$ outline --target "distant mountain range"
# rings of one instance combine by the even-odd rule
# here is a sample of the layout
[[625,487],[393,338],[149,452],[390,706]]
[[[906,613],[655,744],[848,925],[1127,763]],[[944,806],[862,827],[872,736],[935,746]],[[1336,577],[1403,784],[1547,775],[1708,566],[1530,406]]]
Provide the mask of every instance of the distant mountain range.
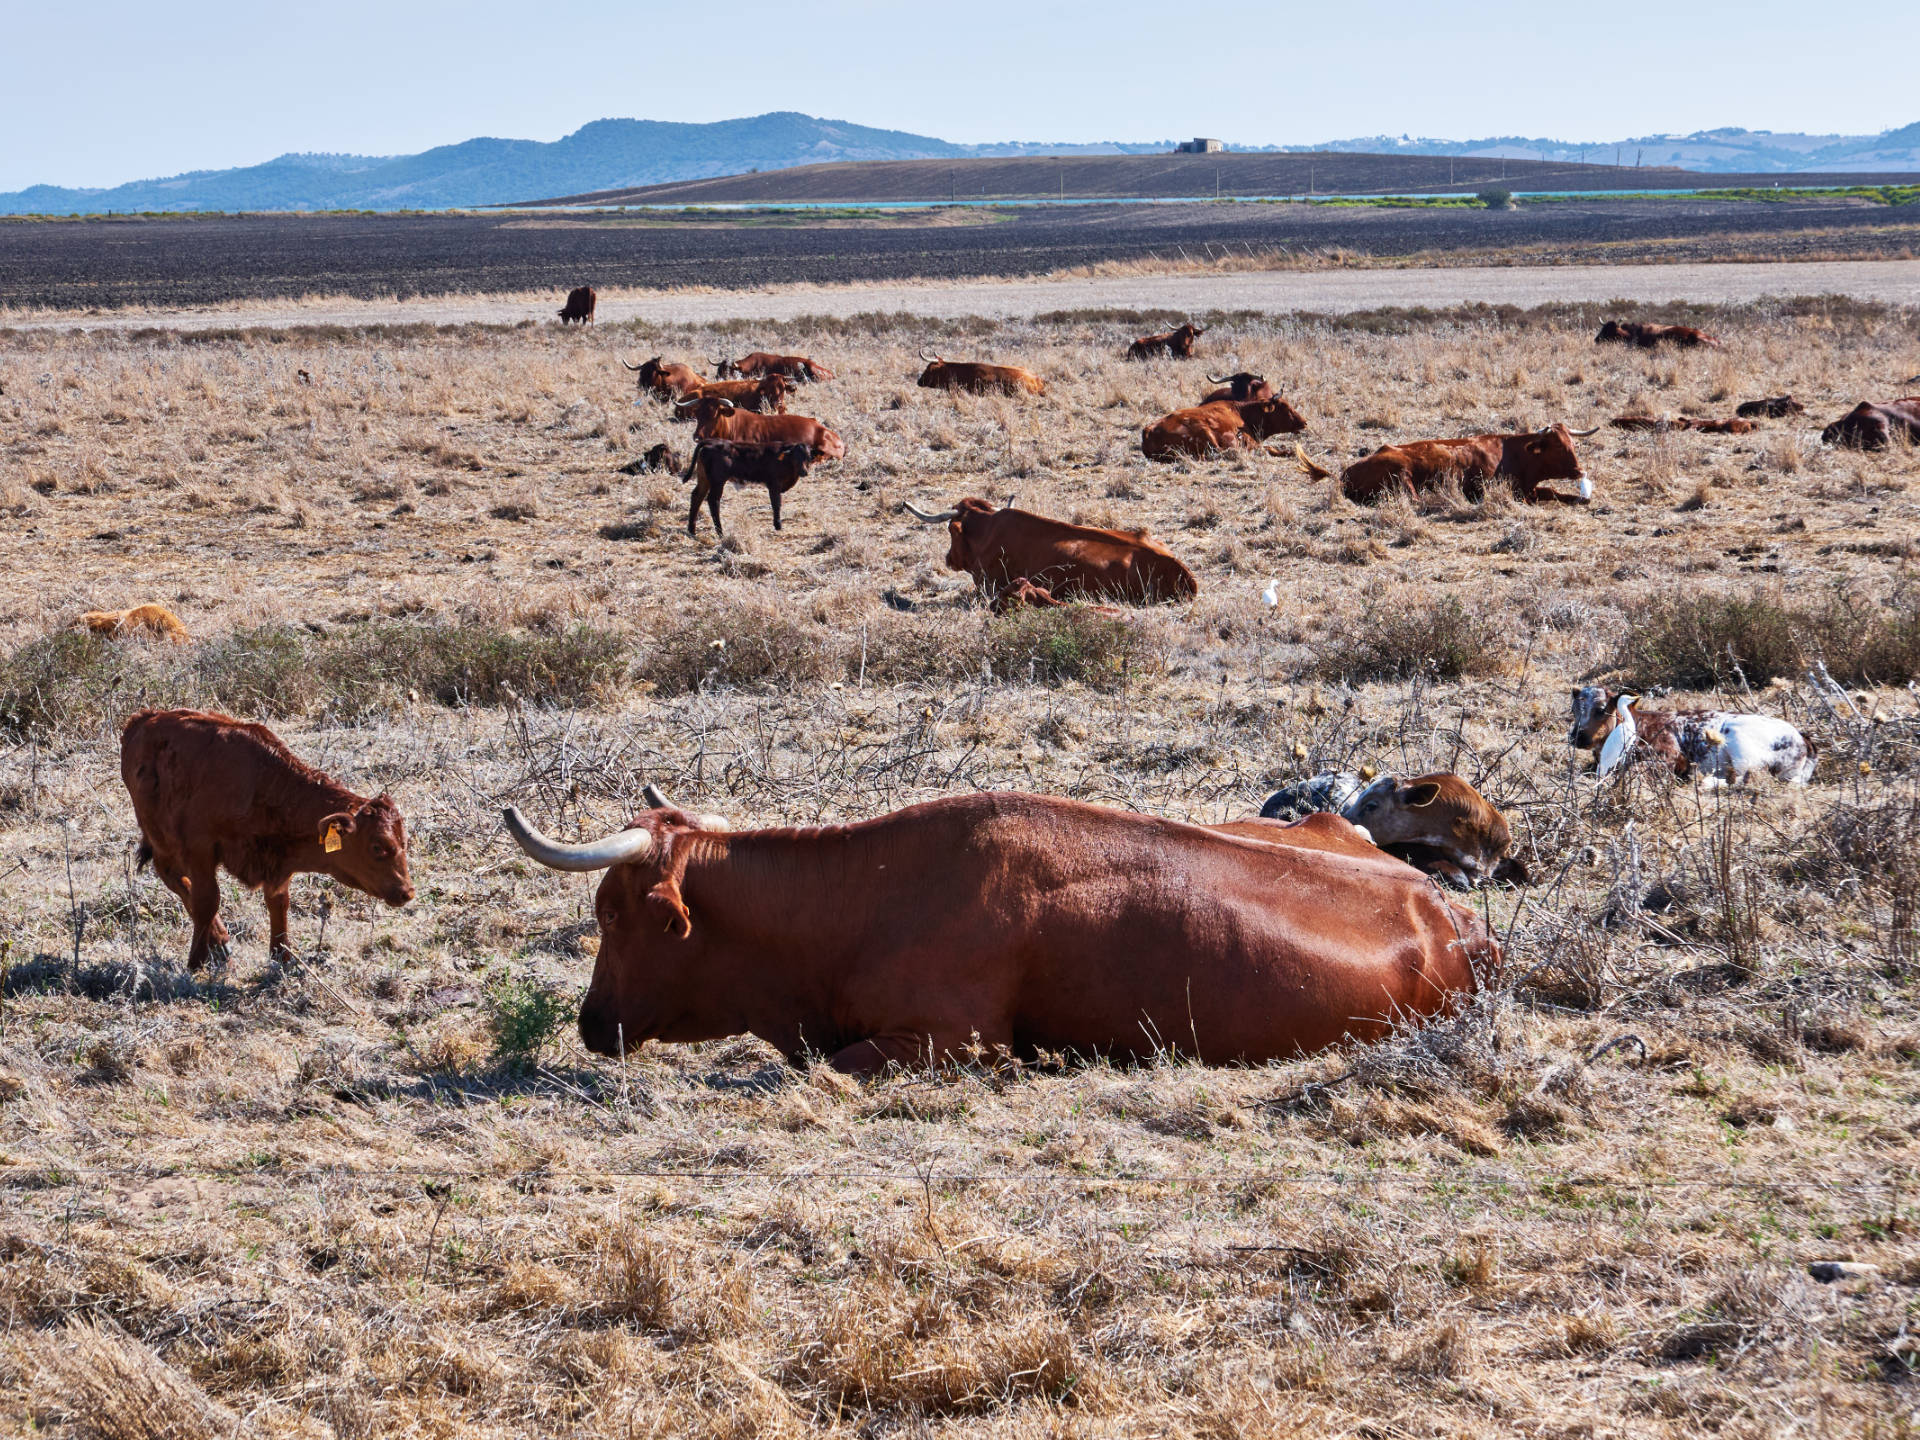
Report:
[[1328,142],[1320,145],[1279,147],[1287,150],[1503,158],[1626,165],[1673,166],[1710,173],[1874,172],[1920,170],[1920,122],[1874,136],[1759,131],[1731,128],[1590,142],[1509,136],[1463,141],[1379,135]]
[[[706,125],[622,119],[598,120],[555,142],[478,138],[409,156],[381,157],[294,153],[251,167],[195,172],[96,190],[40,185],[0,196],[0,214],[459,208],[843,161],[1159,153],[1170,149],[1174,141],[961,145],[926,136],[782,112]],[[1878,136],[1815,135],[1727,129],[1591,143],[1512,137],[1457,141],[1374,136],[1309,146],[1230,146],[1267,151],[1449,155],[1611,163],[1673,165],[1706,172],[1880,171],[1920,170],[1919,122]]]

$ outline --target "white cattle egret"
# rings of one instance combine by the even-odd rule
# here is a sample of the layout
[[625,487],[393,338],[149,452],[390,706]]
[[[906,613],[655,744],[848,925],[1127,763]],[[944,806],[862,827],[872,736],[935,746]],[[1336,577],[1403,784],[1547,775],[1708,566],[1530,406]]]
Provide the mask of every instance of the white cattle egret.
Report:
[[1261,596],[1262,601],[1267,607],[1277,608],[1279,601],[1277,579],[1269,581]]
[[1596,778],[1603,779],[1617,769],[1637,741],[1637,729],[1630,707],[1636,697],[1623,694],[1617,698],[1615,706],[1617,721],[1602,747],[1596,771]]

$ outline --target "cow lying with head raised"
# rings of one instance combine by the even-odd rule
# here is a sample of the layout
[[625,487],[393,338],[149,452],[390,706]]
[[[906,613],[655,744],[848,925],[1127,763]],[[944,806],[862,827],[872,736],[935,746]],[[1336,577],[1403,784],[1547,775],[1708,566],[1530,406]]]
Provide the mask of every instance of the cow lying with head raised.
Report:
[[1024,1059],[1063,1053],[1136,1061],[1170,1050],[1211,1063],[1259,1064],[1389,1033],[1396,1018],[1444,1013],[1499,969],[1500,950],[1472,911],[1444,900],[1416,873],[1384,855],[1255,839],[1046,796],[984,793],[943,798],[854,825],[728,833],[664,804],[635,816],[624,831],[584,846],[547,841],[511,809],[505,821],[517,844],[538,863],[570,871],[607,870],[594,901],[602,941],[578,1023],[586,1048],[610,1056],[653,1039],[686,1043],[750,1032],[796,1061],[818,1054],[852,1074],[1005,1054]]
[[1704,346],[1717,347],[1720,343],[1717,338],[1692,327],[1609,320],[1605,322],[1595,337],[1596,343],[1625,343],[1650,350],[1663,342],[1684,348]]
[[693,418],[692,407],[699,399],[712,398],[729,401],[739,408],[760,413],[786,414],[786,400],[794,391],[794,384],[783,375],[773,374],[750,380],[732,380],[702,381],[687,388],[674,402],[674,419],[685,421]]
[[1261,449],[1260,442],[1275,435],[1304,433],[1306,421],[1282,398],[1242,402],[1216,401],[1173,412],[1142,430],[1141,453],[1153,460],[1172,460],[1180,457],[1205,458],[1237,448]]
[[640,391],[659,399],[678,399],[697,390],[706,382],[706,378],[687,365],[677,362],[665,362],[659,355],[637,366],[622,360],[623,367],[637,373],[637,384]]
[[1864,450],[1885,450],[1897,438],[1920,445],[1920,395],[1878,404],[1864,401],[1852,411],[1823,430],[1822,439],[1826,444]]
[[[1596,434],[1598,427],[1577,432],[1557,423],[1541,431],[1507,435],[1481,435],[1457,439],[1417,441],[1382,447],[1340,473],[1341,492],[1357,503],[1375,504],[1397,491],[1414,500],[1452,481],[1470,504],[1484,499],[1486,481],[1497,478],[1509,480],[1515,498],[1528,503],[1588,504],[1593,487],[1585,475],[1572,440]],[[1299,459],[1314,479],[1330,478],[1332,473],[1298,450]],[[1550,481],[1578,480],[1577,492],[1555,490]]]
[[731,401],[717,396],[703,396],[675,402],[677,408],[690,410],[696,422],[695,440],[725,440],[762,444],[801,444],[808,447],[816,461],[842,459],[845,454],[845,444],[837,434],[815,418],[786,414],[762,415],[742,410]]
[[1445,771],[1402,780],[1387,774],[1368,783],[1350,772],[1331,772],[1271,793],[1259,812],[1263,821],[1286,820],[1319,810],[1333,813],[1361,829],[1375,846],[1423,872],[1459,889],[1487,883],[1529,883],[1526,865],[1510,856],[1512,837],[1506,819],[1465,780]]
[[686,526],[690,537],[694,536],[700,505],[706,502],[717,538],[725,538],[720,515],[722,495],[727,484],[762,484],[768,492],[775,531],[781,530],[782,496],[804,478],[814,457],[806,444],[760,444],[708,440],[696,444],[685,478],[695,480]]
[[1188,321],[1172,331],[1138,338],[1130,344],[1127,354],[1129,359],[1142,360],[1157,356],[1170,356],[1183,359],[1192,358],[1195,340],[1206,330]]
[[1190,569],[1142,531],[1119,531],[1080,526],[970,497],[948,511],[928,514],[908,504],[902,508],[925,524],[947,523],[950,536],[947,568],[972,574],[978,588],[997,607],[1068,600],[1116,600],[1137,605],[1186,600],[1197,594],[1197,583]]
[[736,360],[722,359],[713,361],[716,376],[723,378],[735,377],[752,379],[776,374],[796,383],[827,381],[834,379],[834,371],[807,356],[773,354],[769,352],[753,352]]
[[270,920],[270,954],[276,961],[291,958],[288,930],[289,882],[295,873],[319,873],[399,907],[412,900],[404,822],[390,796],[362,797],[297,759],[269,729],[221,714],[180,710],[142,710],[131,717],[123,729],[121,767],[140,831],[139,864],[152,860],[156,875],[181,901],[194,924],[188,967],[199,970],[217,945],[223,954],[230,935],[218,917],[220,894],[217,870],[223,867],[244,886],[262,889]]
[[564,306],[558,313],[563,324],[576,322],[583,324],[592,323],[597,303],[597,293],[589,286],[579,286],[570,291]]
[[1238,372],[1224,377],[1207,376],[1208,383],[1218,387],[1205,395],[1200,403],[1204,405],[1223,401],[1233,403],[1272,400],[1275,395],[1274,387],[1262,376],[1248,372]]
[[1029,370],[1019,367],[970,362],[949,362],[937,356],[922,352],[922,358],[929,362],[918,380],[918,387],[964,391],[977,394],[1044,395],[1045,382]]
[[[1631,700],[1627,708],[1635,723],[1635,748],[1644,748],[1683,778],[1696,772],[1713,781],[1738,784],[1762,773],[1789,784],[1807,784],[1817,766],[1817,747],[1792,724],[1772,716],[1701,709],[1678,711],[1643,709]],[[1574,748],[1598,751],[1619,723],[1617,703],[1621,693],[1595,685],[1572,690],[1572,724],[1567,742]]]

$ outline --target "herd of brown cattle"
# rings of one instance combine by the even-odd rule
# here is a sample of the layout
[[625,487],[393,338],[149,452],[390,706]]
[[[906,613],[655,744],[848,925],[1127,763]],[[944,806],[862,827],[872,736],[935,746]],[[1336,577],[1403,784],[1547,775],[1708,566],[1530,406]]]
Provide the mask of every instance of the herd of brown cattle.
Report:
[[[602,941],[578,1025],[587,1048],[611,1056],[653,1039],[688,1042],[752,1032],[796,1060],[817,1054],[848,1073],[980,1059],[1096,1055],[1127,1061],[1172,1052],[1209,1062],[1261,1063],[1387,1033],[1395,1024],[1448,1012],[1499,973],[1502,952],[1480,918],[1433,887],[1528,881],[1505,818],[1458,775],[1371,778],[1330,774],[1270,797],[1259,817],[1204,827],[1016,792],[955,796],[846,826],[732,832],[719,817],[685,812],[648,785],[645,808],[620,832],[583,845],[550,841],[509,808],[505,827],[528,857],[559,871],[606,872],[594,901]],[[267,728],[210,712],[140,710],[123,729],[122,772],[140,832],[139,852],[192,919],[191,970],[226,952],[218,871],[264,894],[272,957],[287,961],[290,877],[314,872],[399,907],[413,899],[405,822],[390,796],[363,797],[301,761]],[[717,534],[726,485],[764,484],[779,530],[781,498],[818,462],[845,456],[842,439],[817,419],[785,413],[795,386],[833,378],[816,360],[760,353],[714,363],[716,381],[657,356],[635,367],[640,388],[695,422],[689,533],[704,501]],[[1146,604],[1194,598],[1193,572],[1143,531],[1098,530],[967,497],[945,512],[907,511],[949,531],[948,567],[968,574],[994,607],[1109,601]],[[1591,433],[1556,424],[1541,431],[1385,446],[1340,473],[1342,491],[1365,503],[1455,483],[1471,501],[1499,478],[1522,500],[1583,504],[1592,496],[1572,441]],[[1142,433],[1149,457],[1201,457],[1304,431],[1304,421],[1261,376],[1243,372]],[[1741,733],[1726,715],[1639,713],[1638,721],[1680,767],[1745,745],[1787,780],[1811,772],[1813,752],[1781,723]],[[1870,448],[1920,439],[1920,397],[1861,407],[1827,429],[1828,441]],[[1031,371],[928,357],[921,386],[1013,395],[1046,393]],[[149,606],[84,616],[94,630],[186,637],[170,611]],[[1803,412],[1784,396],[1742,405],[1738,423],[1621,418],[1623,427],[1716,428]],[[1579,690],[1570,744],[1598,745],[1617,696]],[[1713,345],[1696,330],[1607,323],[1599,341]],[[1200,326],[1136,340],[1129,355],[1190,357]],[[562,321],[591,322],[596,297],[587,286],[570,293]],[[1316,478],[1332,474],[1295,449]]]

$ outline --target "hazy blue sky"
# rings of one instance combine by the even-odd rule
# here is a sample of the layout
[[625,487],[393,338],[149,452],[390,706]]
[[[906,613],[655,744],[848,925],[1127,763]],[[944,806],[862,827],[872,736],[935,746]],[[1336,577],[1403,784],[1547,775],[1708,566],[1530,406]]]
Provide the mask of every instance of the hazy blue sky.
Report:
[[1866,30],[1840,11],[1762,0],[1737,4],[1631,0],[1599,8],[1515,0],[1450,7],[1411,0],[1187,5],[1120,0],[1091,5],[969,0],[907,4],[742,0],[679,7],[656,0],[432,3],[356,0],[286,5],[200,0],[55,4],[0,0],[0,191],[40,182],[96,186],[192,169],[251,164],[294,149],[400,154],[480,135],[551,140],[602,116],[706,121],[784,108],[963,141],[1141,139],[1207,134],[1250,143],[1302,143],[1361,134],[1406,132],[1460,138],[1504,132],[1591,140],[1719,125],[1868,133],[1920,119],[1908,66],[1893,58],[1920,50],[1920,3],[1878,5]]

